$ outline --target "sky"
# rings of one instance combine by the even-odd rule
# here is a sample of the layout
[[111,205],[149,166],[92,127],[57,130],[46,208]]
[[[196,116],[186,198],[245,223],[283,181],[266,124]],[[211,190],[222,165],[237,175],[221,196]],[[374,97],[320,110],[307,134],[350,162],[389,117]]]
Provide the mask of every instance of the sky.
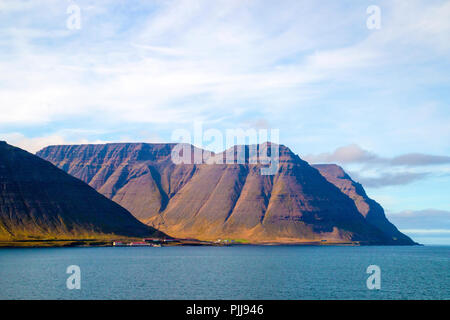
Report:
[[[172,142],[172,132],[180,129],[193,130],[194,123],[201,123],[205,129],[279,129],[281,142],[310,163],[337,163],[365,187],[369,196],[383,205],[390,220],[415,240],[427,244],[450,244],[450,1],[427,0],[379,1],[219,0],[87,1],[47,0],[20,1],[0,0],[0,139],[34,153],[47,145],[116,142]],[[379,15],[373,17],[372,5],[379,9]]]

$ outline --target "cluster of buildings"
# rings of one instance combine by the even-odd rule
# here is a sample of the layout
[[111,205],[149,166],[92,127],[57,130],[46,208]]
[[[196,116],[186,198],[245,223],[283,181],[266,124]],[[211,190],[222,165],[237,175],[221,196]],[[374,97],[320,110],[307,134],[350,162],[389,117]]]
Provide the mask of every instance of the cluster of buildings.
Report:
[[217,244],[228,245],[234,244],[235,242],[234,240],[224,239],[218,239],[214,242]]
[[120,247],[124,247],[128,246],[135,247],[142,247],[140,246],[147,247],[161,247],[163,243],[164,244],[165,244],[178,241],[175,239],[168,239],[150,238],[146,238],[141,241],[135,242],[131,242],[127,243],[119,241],[115,241],[113,242],[113,246]]

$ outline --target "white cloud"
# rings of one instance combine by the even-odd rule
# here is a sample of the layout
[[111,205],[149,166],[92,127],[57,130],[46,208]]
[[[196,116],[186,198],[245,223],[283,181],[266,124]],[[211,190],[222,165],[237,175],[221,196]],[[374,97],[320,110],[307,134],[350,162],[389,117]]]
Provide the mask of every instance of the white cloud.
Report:
[[45,147],[52,145],[82,144],[91,143],[106,143],[111,141],[96,140],[94,141],[89,141],[86,139],[81,138],[77,139],[67,139],[63,133],[31,138],[27,137],[20,133],[10,133],[4,134],[0,133],[0,139],[5,140],[9,144],[18,147],[27,151],[31,153],[35,153]]
[[[442,34],[449,27],[445,15],[449,5],[438,5],[425,9],[420,1],[407,8],[417,13],[418,27],[410,30],[411,19],[402,12],[402,6],[393,6],[392,20],[385,23],[382,30],[352,44],[330,49],[326,47],[335,42],[329,31],[335,29],[341,31],[347,27],[344,13],[338,8],[324,6],[319,10],[304,2],[272,5],[263,2],[237,1],[168,1],[149,16],[148,23],[119,39],[107,38],[83,46],[83,39],[89,39],[82,29],[72,45],[47,47],[31,42],[34,37],[60,33],[61,38],[70,36],[67,30],[43,31],[23,26],[20,37],[22,46],[8,49],[20,50],[7,59],[0,60],[0,69],[5,84],[0,89],[0,123],[17,124],[38,124],[78,115],[101,116],[120,121],[159,123],[184,122],[200,117],[213,107],[220,112],[238,111],[240,102],[250,99],[257,102],[253,108],[270,114],[271,103],[282,98],[286,101],[279,108],[288,109],[302,96],[306,98],[317,97],[318,90],[312,86],[325,81],[353,80],[368,68],[394,62],[400,58],[393,50],[386,59],[386,49],[404,37],[417,44],[432,41],[433,46],[440,50],[445,46]],[[93,15],[88,22],[98,23]],[[289,64],[279,62],[291,57]],[[41,5],[37,10],[45,10],[45,5]]]
[[364,149],[356,144],[351,144],[351,145],[340,147],[332,152],[328,152],[315,155],[311,154],[304,156],[305,160],[312,163],[319,163],[323,162],[327,163],[350,164],[355,163],[364,164],[372,166],[402,166],[413,167],[422,166],[443,165],[450,164],[450,156],[436,155],[417,153],[409,153],[391,157],[383,157]]
[[[408,153],[390,157],[384,157],[362,148],[356,144],[340,147],[331,152],[320,153],[316,155],[310,154],[302,157],[311,164],[330,163],[334,163],[346,166],[347,171],[354,180],[369,188],[380,188],[392,186],[402,186],[426,179],[441,176],[446,174],[450,167],[450,156],[436,155],[417,153]],[[423,171],[423,167],[427,167],[427,171]]]
[[304,156],[305,160],[311,163],[329,162],[342,164],[349,163],[364,163],[378,161],[379,157],[375,154],[363,149],[359,146],[355,144],[350,145],[341,147],[330,153],[323,153],[316,155],[308,155]]
[[402,229],[409,230],[450,230],[450,211],[433,209],[426,209],[422,210],[406,210],[399,212],[391,213],[393,212],[388,213],[389,220]]
[[52,145],[64,144],[67,142],[60,136],[55,135],[43,137],[35,138],[28,138],[23,135],[19,133],[10,133],[8,134],[0,134],[1,139],[6,140],[10,144],[19,147],[32,153],[34,153],[40,149],[45,146]]
[[401,229],[400,231],[404,233],[413,234],[419,234],[423,235],[436,234],[442,235],[443,234],[450,234],[450,229]]
[[2,0],[0,3],[0,11],[4,12],[8,12],[21,11],[32,8],[34,8],[39,5],[39,1],[26,1],[6,0]]

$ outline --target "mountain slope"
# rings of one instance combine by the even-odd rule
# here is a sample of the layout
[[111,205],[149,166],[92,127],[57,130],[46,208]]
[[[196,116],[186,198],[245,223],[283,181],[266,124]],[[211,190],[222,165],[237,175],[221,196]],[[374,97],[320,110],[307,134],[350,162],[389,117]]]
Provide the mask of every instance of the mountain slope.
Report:
[[[52,146],[41,150],[38,155],[87,183],[109,198],[120,204],[142,221],[176,237],[189,237],[207,240],[222,238],[245,239],[253,242],[334,241],[360,241],[369,243],[392,244],[398,243],[380,230],[367,222],[357,209],[354,202],[334,185],[326,180],[319,172],[284,146],[280,146],[280,168],[274,176],[260,175],[262,164],[249,164],[248,155],[244,164],[173,164],[170,157],[174,144],[152,144],[138,143],[130,144],[83,145],[77,146]],[[264,151],[268,144],[257,146]],[[224,157],[225,153],[214,156]]]
[[318,165],[313,165],[328,181],[332,183],[353,200],[358,210],[365,218],[369,223],[375,226],[386,234],[400,242],[407,244],[413,243],[413,241],[408,237],[400,232],[393,224],[389,222],[385,215],[384,211],[380,204],[368,197],[362,185],[352,180],[351,178],[341,167],[334,164],[316,164]]
[[162,235],[162,233],[139,222],[126,210],[97,192],[85,183],[69,175],[48,162],[38,157],[20,149],[9,145],[5,142],[0,142],[0,239],[14,240],[35,239],[75,239],[80,238],[105,237],[114,235],[129,236],[139,236]]

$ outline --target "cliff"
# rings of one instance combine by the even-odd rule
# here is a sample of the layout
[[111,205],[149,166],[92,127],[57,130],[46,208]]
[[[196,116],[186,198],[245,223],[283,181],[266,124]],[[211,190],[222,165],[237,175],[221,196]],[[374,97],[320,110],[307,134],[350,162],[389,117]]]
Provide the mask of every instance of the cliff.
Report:
[[[251,164],[247,155],[243,164],[174,164],[171,160],[171,154],[174,144],[121,143],[117,144],[60,146],[51,146],[40,151],[37,155],[87,183],[104,195],[127,209],[138,219],[175,237],[187,237],[205,240],[226,239],[241,239],[253,242],[283,242],[322,241],[340,242],[357,241],[374,244],[413,244],[402,236],[395,238],[378,227],[361,214],[354,200],[322,176],[320,172],[301,159],[285,146],[280,146],[280,165],[275,175],[261,175],[262,164]],[[269,145],[265,144],[256,147],[263,150]],[[223,158],[225,153],[212,156]]]
[[139,236],[164,235],[160,232],[143,224],[136,219],[126,210],[114,202],[108,199],[83,182],[69,175],[48,162],[38,157],[20,149],[9,145],[5,142],[0,142],[0,240],[50,239],[72,239],[123,236]]

